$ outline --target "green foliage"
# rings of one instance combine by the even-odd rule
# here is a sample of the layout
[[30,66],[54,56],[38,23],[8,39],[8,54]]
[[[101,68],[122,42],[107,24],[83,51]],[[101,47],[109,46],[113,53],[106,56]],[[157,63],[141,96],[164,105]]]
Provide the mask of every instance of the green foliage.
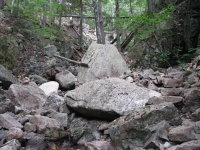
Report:
[[136,39],[139,38],[141,39],[142,38],[148,37],[153,33],[162,29],[162,23],[167,22],[170,18],[170,16],[173,10],[173,6],[171,5],[170,4],[167,8],[163,9],[163,12],[158,14],[156,13],[155,13],[153,18],[149,17],[150,16],[146,13],[145,13],[141,15],[130,15],[130,16],[126,13],[124,12],[119,15],[127,17],[125,18],[118,18],[116,21],[116,27],[120,29],[122,28],[125,30],[129,29],[130,30],[136,33],[134,35]]
[[51,24],[55,17],[57,17],[63,13],[63,11],[64,13],[66,8],[64,5],[56,3],[49,3],[49,0],[28,0],[20,1],[18,0],[18,1],[13,4],[15,5],[13,5],[10,3],[7,8],[9,8],[13,9],[13,14],[18,16],[19,18],[23,19],[24,24],[33,24],[31,30],[28,29],[27,31],[32,35],[34,35],[38,34],[39,37],[40,35],[46,38],[53,39],[53,40],[57,38],[56,33],[59,31],[54,29],[53,26],[43,27],[41,22],[44,18],[48,24]]
[[9,38],[8,40],[8,38],[4,36],[0,36],[0,64],[1,64],[7,68],[9,69],[13,69],[16,66],[17,62],[16,56],[16,52],[14,47],[11,46],[14,44],[8,44],[11,42]]

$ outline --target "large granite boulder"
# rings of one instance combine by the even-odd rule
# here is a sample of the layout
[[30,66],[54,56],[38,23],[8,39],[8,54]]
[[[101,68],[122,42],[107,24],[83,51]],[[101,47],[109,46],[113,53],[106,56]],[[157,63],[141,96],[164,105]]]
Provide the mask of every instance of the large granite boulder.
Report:
[[15,78],[13,74],[4,67],[5,66],[0,65],[0,80],[5,88],[7,89],[11,86],[10,85],[18,82],[17,78]]
[[45,102],[47,97],[46,97],[44,92],[39,88],[31,86],[25,85],[12,84],[9,89],[8,92],[8,96],[13,103],[18,104],[23,108],[32,110],[40,108]]
[[120,54],[115,46],[110,44],[101,45],[101,44],[92,43],[82,59],[82,62],[88,64],[89,66],[88,68],[84,67],[81,68],[78,74],[78,81],[81,83],[83,83],[95,80],[100,79],[107,77],[117,77],[121,75],[126,71],[128,70],[126,63]]
[[68,92],[65,96],[65,98],[67,105],[79,113],[86,116],[91,117],[95,117],[105,119],[115,119],[120,116],[128,114],[133,108],[137,107],[144,106],[148,99],[154,96],[158,96],[157,97],[161,96],[161,94],[157,92],[140,87],[139,87],[132,83],[130,83],[122,79],[116,78],[110,78],[106,79],[103,79],[90,82],[84,84],[80,86],[74,90]]

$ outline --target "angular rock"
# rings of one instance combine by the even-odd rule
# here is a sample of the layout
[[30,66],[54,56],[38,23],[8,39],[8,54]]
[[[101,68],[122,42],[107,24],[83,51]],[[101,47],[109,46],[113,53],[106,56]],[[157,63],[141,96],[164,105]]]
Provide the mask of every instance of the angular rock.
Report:
[[37,128],[35,127],[37,126],[29,122],[28,122],[26,123],[25,123],[24,127],[24,131],[29,132],[27,133],[32,132],[36,132]]
[[65,132],[61,127],[60,123],[57,120],[43,116],[37,115],[33,116],[29,116],[30,118],[30,123],[35,124],[37,128],[37,132],[39,133],[43,133],[44,134],[46,139],[51,140],[56,140],[64,138],[66,136]]
[[191,140],[193,141],[186,142],[176,146],[173,146],[166,149],[168,150],[199,150],[200,148],[200,140]]
[[66,70],[66,71],[61,72],[57,74],[56,74],[55,78],[56,80],[59,84],[61,89],[66,90],[71,90],[75,88],[75,83],[77,80],[75,76],[70,72]]
[[37,130],[39,133],[40,133],[46,129],[48,128],[59,129],[60,127],[60,123],[58,122],[54,119],[49,118],[44,116],[37,115],[33,116],[27,116],[31,118],[29,118],[30,123],[34,124],[35,126],[36,124]]
[[27,141],[25,145],[27,150],[33,150],[31,149],[36,150],[45,150],[46,148],[46,143],[44,135],[40,134],[37,134],[37,135],[34,133],[30,133],[26,135],[26,137]]
[[107,77],[118,77],[128,70],[128,67],[126,63],[120,54],[115,46],[111,44],[106,44],[104,45],[100,44],[92,43],[82,59],[82,62],[88,64],[90,68],[82,67],[80,70],[77,77],[79,82],[82,83],[83,83],[95,80],[100,79]]
[[100,133],[96,131],[92,130],[94,129],[89,128],[85,128],[84,130],[84,134],[82,136],[78,141],[77,144],[83,144],[89,142],[96,141],[100,140]]
[[45,102],[46,101],[46,97],[44,93],[41,89],[32,86],[28,86],[22,85],[12,84],[9,89],[8,92],[8,96],[13,103],[18,104],[23,108],[31,110],[40,108]]
[[183,101],[183,97],[177,96],[163,96],[164,103],[165,102],[173,102],[171,103],[175,104],[179,103]]
[[[118,119],[117,119],[110,123],[109,131],[112,142],[116,149],[120,149],[121,148],[125,149],[129,147],[130,149],[134,149],[135,146],[143,147],[144,145],[147,141],[154,133],[153,133],[151,128],[149,128],[153,125],[154,126],[158,123],[164,120],[165,120],[171,124],[169,125],[176,125],[181,124],[181,120],[178,112],[174,105],[171,103],[163,103],[159,105],[153,105],[139,108],[135,108],[132,112],[132,113],[126,116],[123,116]],[[161,136],[162,138],[166,138],[167,137]],[[164,135],[166,134],[161,134]]]
[[191,111],[193,113],[196,109],[200,108],[200,99],[199,101],[200,97],[200,90],[197,88],[191,88],[184,92],[184,98],[185,98],[183,102],[184,102],[184,106],[182,110],[183,110],[183,112]]
[[124,80],[116,78],[109,78],[107,79],[103,80],[98,80],[86,83],[80,86],[74,90],[70,91],[65,95],[65,99],[68,106],[75,110],[83,115],[90,117],[94,117],[106,119],[115,119],[121,115],[123,115],[127,114],[131,111],[136,107],[144,106],[150,97],[156,96],[157,97],[161,96],[161,94],[157,92],[136,86],[136,85],[128,82]]
[[1,129],[0,132],[0,147],[5,143],[7,135],[7,130],[5,130]]
[[52,94],[57,94],[58,92],[59,85],[58,82],[52,81],[44,83],[38,87],[42,90],[43,90],[46,96],[50,96]]
[[0,126],[4,128],[9,129],[13,127],[20,128],[20,129],[24,127],[16,120],[11,116],[10,115],[5,113],[6,114],[0,114]]
[[168,136],[167,138],[168,130],[170,127],[170,125],[165,121],[161,121],[161,122],[155,125],[151,130],[151,132],[155,133],[149,138],[145,144],[144,148],[147,149],[155,148],[159,148],[162,149],[161,146],[164,143],[161,141],[166,140],[168,141]]
[[199,81],[199,77],[198,77],[197,73],[193,73],[189,75],[188,78],[188,83],[192,85],[193,84]]
[[66,127],[68,126],[68,115],[65,113],[64,113],[53,112],[48,115],[51,119],[52,118],[55,119],[59,122],[61,126]]
[[160,91],[163,96],[179,96],[183,90],[183,88],[161,88]]
[[200,108],[198,109],[193,113],[192,112],[191,119],[194,121],[200,121]]
[[1,101],[0,99],[0,114],[7,113],[5,112],[10,112],[14,113],[15,107],[14,103],[12,102],[8,99],[4,100],[6,101]]
[[19,150],[21,146],[20,142],[18,140],[14,139],[10,141],[9,141],[4,144],[6,146],[1,147],[0,150]]
[[54,45],[49,45],[45,47],[44,46],[45,55],[49,57],[53,57],[57,52],[57,47]]
[[46,109],[49,110],[58,111],[58,110],[60,107],[64,102],[64,98],[58,95],[54,94],[53,94],[49,96],[48,96],[46,101],[44,105],[42,106]]
[[114,150],[114,149],[109,141],[95,141],[91,142],[88,142],[83,145],[86,147],[86,149],[91,150]]
[[16,139],[20,141],[23,139],[24,134],[22,130],[19,128],[13,127],[9,129],[7,133],[7,141],[12,141],[10,140]]
[[175,79],[167,78],[163,78],[162,81],[164,87],[167,88],[173,88],[182,87],[183,85],[183,80]]
[[171,128],[168,135],[170,141],[176,142],[180,142],[180,143],[189,141],[197,139],[196,138],[196,136],[194,132],[193,131],[193,126],[180,126],[172,128]]
[[0,81],[2,82],[3,88],[4,86],[7,90],[9,88],[11,84],[15,84],[18,83],[17,77],[16,79],[15,76],[3,66],[1,64],[0,66]]

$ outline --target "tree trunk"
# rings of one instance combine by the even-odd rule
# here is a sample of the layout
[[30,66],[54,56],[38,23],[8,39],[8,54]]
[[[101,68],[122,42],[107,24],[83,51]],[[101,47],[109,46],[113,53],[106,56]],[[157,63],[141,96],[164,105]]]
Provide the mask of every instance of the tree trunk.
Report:
[[133,14],[132,7],[132,5],[131,0],[129,0],[130,10],[130,14]]
[[93,4],[94,11],[95,21],[96,27],[97,43],[100,44],[105,44],[105,37],[103,37],[104,35],[104,31],[102,31],[103,27],[102,22],[103,24],[103,18],[101,17],[102,15],[103,14],[99,14],[103,12],[99,10],[101,10],[101,3],[99,2],[96,1],[98,0],[93,0]]
[[153,18],[153,14],[155,11],[155,4],[154,0],[147,0],[148,2],[148,13],[151,18]]
[[43,6],[43,12],[44,10],[43,15],[43,17],[41,21],[41,26],[46,26],[47,19],[45,13],[44,13],[47,9],[47,3],[45,2]]
[[0,9],[4,9],[5,4],[4,1],[5,0],[0,0]]
[[83,36],[83,4],[82,0],[80,0],[80,8],[81,6],[80,13],[80,17],[81,15],[80,20],[80,24],[79,27],[80,25],[79,31],[80,35],[79,40],[79,46],[80,50],[82,50]]
[[[117,40],[117,47],[119,51],[121,51],[120,42],[120,33],[118,28],[116,28]],[[115,0],[116,9],[115,14],[116,12],[116,18],[119,18],[119,1],[117,0]]]
[[60,3],[61,10],[60,11],[59,21],[59,25],[61,28],[62,18],[63,10],[64,0],[61,0]]
[[102,43],[100,44],[105,44],[105,36],[103,22],[103,16],[102,9],[102,5],[100,1],[98,1],[98,5],[99,17],[100,23],[99,21],[101,34],[102,38],[101,36],[102,40]]

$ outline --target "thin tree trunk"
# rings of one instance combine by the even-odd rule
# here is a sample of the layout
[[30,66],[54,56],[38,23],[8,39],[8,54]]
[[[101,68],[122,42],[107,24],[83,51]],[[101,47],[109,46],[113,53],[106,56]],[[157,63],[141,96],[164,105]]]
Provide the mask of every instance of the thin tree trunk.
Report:
[[5,4],[4,1],[5,0],[0,0],[0,9],[4,9]]
[[60,10],[59,23],[60,28],[61,27],[62,19],[62,17],[63,9],[62,9],[64,4],[64,0],[61,0],[60,4],[61,10]]
[[155,4],[154,0],[147,0],[148,4],[148,13],[151,18],[153,18],[153,14],[155,11]]
[[47,22],[46,17],[46,15],[44,13],[47,9],[47,3],[45,1],[43,8],[43,12],[44,10],[43,15],[43,17],[41,22],[41,26],[46,26],[46,20]]
[[[116,28],[117,38],[117,47],[119,51],[121,51],[120,40],[120,33],[118,28]],[[115,14],[116,12],[116,18],[119,18],[119,1],[117,0],[115,0],[116,9]]]
[[98,1],[98,5],[99,17],[99,21],[101,22],[99,22],[101,34],[101,35],[102,40],[101,38],[102,42],[101,44],[105,44],[105,36],[103,22],[103,16],[102,9],[102,5],[100,1]]
[[82,0],[80,0],[80,8],[81,6],[80,13],[80,17],[81,15],[80,20],[80,25],[78,26],[80,26],[79,30],[80,28],[79,33],[80,31],[79,44],[80,50],[82,50],[82,46],[83,40],[82,41],[83,37],[83,5]]
[[97,39],[97,43],[101,44],[105,44],[105,39],[104,41],[102,40],[106,38],[103,38],[102,32],[103,33],[101,30],[103,27],[103,25],[100,25],[100,21],[103,22],[103,19],[99,19],[101,18],[99,17],[103,15],[101,14],[102,15],[98,14],[102,11],[98,12],[100,11],[98,10],[102,8],[101,7],[99,8],[99,2],[97,4],[97,0],[93,0],[94,14],[95,18],[96,30]]
[[130,14],[133,14],[132,8],[132,4],[131,0],[129,0],[130,10]]

